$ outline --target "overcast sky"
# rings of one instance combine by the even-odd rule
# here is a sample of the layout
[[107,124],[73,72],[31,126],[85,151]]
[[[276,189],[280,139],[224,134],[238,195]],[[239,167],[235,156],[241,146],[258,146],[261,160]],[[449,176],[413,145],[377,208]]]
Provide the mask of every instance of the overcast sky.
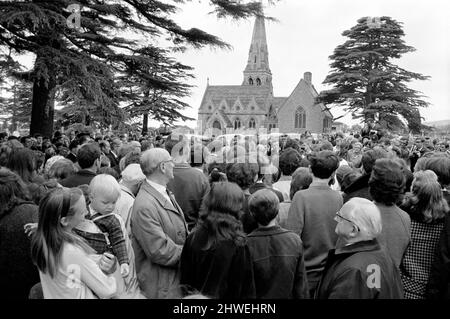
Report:
[[[313,0],[281,0],[274,5],[268,6],[264,0],[266,15],[274,17],[280,22],[266,21],[266,30],[269,53],[269,63],[273,76],[274,96],[288,96],[306,71],[312,72],[314,86],[319,92],[326,88],[322,83],[329,71],[329,57],[336,46],[345,42],[342,32],[356,25],[358,18],[366,16],[389,16],[403,23],[406,44],[414,47],[418,50],[405,55],[395,63],[408,70],[430,76],[431,80],[414,82],[409,85],[427,96],[430,107],[420,111],[426,121],[435,121],[450,118],[450,2],[445,0],[430,0],[426,1],[410,0]],[[185,100],[193,107],[183,113],[191,117],[196,118],[208,77],[211,85],[238,85],[242,83],[253,27],[254,19],[236,22],[230,19],[218,19],[213,15],[208,14],[211,10],[206,1],[195,0],[185,6],[174,19],[185,28],[196,27],[212,33],[233,46],[232,50],[209,49],[191,50],[177,56],[182,63],[193,66],[196,77],[191,83],[196,86],[192,91],[192,96]],[[343,119],[344,122],[353,123],[348,116]],[[195,127],[195,122],[188,122],[188,126]],[[333,111],[334,116],[343,113],[339,111]]]

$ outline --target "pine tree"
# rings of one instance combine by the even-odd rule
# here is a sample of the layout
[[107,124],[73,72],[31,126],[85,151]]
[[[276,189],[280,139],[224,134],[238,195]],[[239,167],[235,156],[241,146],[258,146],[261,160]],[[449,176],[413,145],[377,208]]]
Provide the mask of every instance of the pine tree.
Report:
[[[119,115],[118,102],[123,98],[117,96],[121,91],[116,77],[125,74],[134,74],[134,68],[143,69],[145,65],[151,64],[152,57],[142,53],[142,49],[148,47],[159,48],[157,40],[161,38],[168,39],[173,43],[173,50],[184,50],[190,46],[198,49],[210,45],[222,48],[230,46],[215,36],[196,28],[184,29],[171,19],[171,15],[175,13],[183,0],[162,1],[152,0],[79,0],[76,4],[71,0],[30,0],[26,1],[0,1],[0,49],[11,49],[16,56],[32,52],[35,56],[34,68],[27,72],[14,72],[14,76],[33,81],[32,111],[30,128],[31,134],[38,133],[48,136],[52,134],[55,100],[59,97],[70,105],[82,110],[87,107],[89,113],[103,114],[113,111],[114,116]],[[239,0],[209,0],[218,17],[230,16],[239,19],[262,13],[261,3],[255,1],[243,3]],[[164,103],[165,108],[155,109],[153,114],[164,117],[166,112],[177,115],[179,103],[168,105]],[[150,80],[149,84],[157,85]],[[140,73],[135,76],[144,76]]]
[[376,19],[365,17],[359,19],[357,25],[341,34],[349,39],[344,44],[337,46],[330,58],[331,62],[331,70],[323,83],[333,85],[332,89],[321,92],[318,98],[318,102],[322,102],[329,108],[336,106],[344,106],[345,110],[352,114],[353,118],[361,118],[365,123],[369,120],[374,120],[385,129],[399,128],[401,122],[400,118],[404,118],[407,122],[410,130],[416,133],[421,130],[421,120],[419,108],[428,106],[428,102],[424,102],[422,93],[407,87],[407,83],[413,80],[425,80],[430,77],[421,74],[408,71],[394,64],[391,60],[400,58],[403,54],[415,51],[413,47],[406,45],[403,39],[404,34],[402,24],[389,17],[383,17]]

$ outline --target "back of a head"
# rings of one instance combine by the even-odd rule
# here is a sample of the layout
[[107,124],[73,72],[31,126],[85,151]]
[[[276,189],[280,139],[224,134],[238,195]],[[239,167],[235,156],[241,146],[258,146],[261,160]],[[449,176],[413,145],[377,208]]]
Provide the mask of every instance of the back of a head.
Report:
[[439,185],[437,174],[430,170],[414,172],[414,178],[411,190],[413,195],[413,203],[418,213],[421,213],[425,222],[432,222],[445,216],[449,211],[448,202],[444,199],[440,183]]
[[152,146],[152,142],[148,140],[145,140],[141,141],[141,152],[143,152],[151,148]]
[[127,154],[125,156],[121,161],[121,163],[123,159],[123,169],[121,166],[120,168],[122,172],[128,165],[133,164],[139,164],[140,162],[141,154],[140,150],[135,149]]
[[125,144],[121,144],[123,145],[119,148],[117,156],[119,160],[125,157],[128,153],[132,152],[135,148],[131,143],[127,143]]
[[279,200],[276,194],[272,190],[268,189],[261,189],[252,194],[249,199],[248,203],[249,209],[255,219],[260,225],[265,226],[269,224],[277,216],[279,209]]
[[100,158],[101,152],[99,146],[95,143],[87,143],[82,146],[78,151],[77,155],[78,161],[78,163],[81,169],[85,169],[89,168],[93,166],[96,160]]
[[26,186],[18,174],[6,168],[0,168],[0,218],[6,212],[8,211],[10,207],[16,203],[16,201],[21,199],[24,200],[30,199],[30,194],[29,194]]
[[138,183],[142,182],[146,178],[142,171],[140,164],[132,163],[133,164],[129,164],[121,173],[122,177],[122,183],[130,185],[140,184]]
[[365,198],[353,197],[341,207],[341,212],[346,211],[346,217],[356,224],[360,229],[362,239],[368,240],[376,238],[381,234],[382,228],[382,221],[380,212],[376,205],[371,201]]
[[106,166],[102,167],[98,170],[99,175],[100,174],[105,174],[109,175],[113,177],[118,181],[120,180],[120,175],[114,168]]
[[283,175],[287,176],[291,176],[294,172],[300,165],[302,157],[298,151],[292,148],[286,148],[281,152],[279,160],[279,166],[281,171]]
[[376,161],[376,160],[387,157],[387,153],[384,150],[380,149],[372,149],[374,150],[369,150],[363,153],[361,161],[364,172],[366,175],[370,175],[372,171],[372,169]]
[[331,142],[327,141],[324,141],[320,143],[318,147],[318,151],[324,151],[328,150],[329,151],[333,151],[333,144]]
[[331,151],[320,151],[320,152],[312,154],[309,158],[311,170],[313,174],[316,178],[325,179],[330,178],[339,166],[339,160],[335,153]]
[[290,199],[292,200],[294,196],[297,191],[309,188],[309,185],[312,183],[313,177],[309,169],[309,168],[304,167],[300,167],[293,173],[290,188]]
[[76,172],[76,170],[75,166],[72,161],[71,161],[67,159],[63,158],[56,161],[56,162],[51,165],[48,171],[48,176],[50,179],[53,178],[60,180],[64,179],[70,176]]
[[450,185],[450,158],[448,157],[440,156],[442,157],[434,157],[428,158],[424,164],[423,170],[431,170],[437,175],[439,183],[440,183],[441,187],[446,187]]
[[35,155],[33,151],[27,148],[21,148],[19,149],[13,149],[9,156],[8,162],[7,163],[7,167],[21,176],[24,182],[31,182],[33,172],[36,170],[36,164]]
[[255,179],[259,172],[259,168],[257,164],[247,163],[237,163],[233,164],[230,164],[227,170],[226,174],[229,181],[235,183],[244,190],[249,188],[255,181]]
[[244,194],[240,187],[237,184],[229,182],[219,182],[212,184],[209,192],[206,196],[204,200],[205,207],[207,212],[215,212],[223,214],[227,214],[232,216],[238,219],[242,206],[244,202]]
[[342,165],[341,167],[340,165],[336,171],[336,178],[338,182],[342,189],[342,183],[345,175],[349,173],[353,172],[353,170],[350,166],[346,165]]
[[396,204],[399,200],[402,193],[403,193],[406,181],[402,168],[399,163],[393,160],[383,158],[377,160],[373,166],[371,176],[369,180],[369,193],[376,202],[390,206]]

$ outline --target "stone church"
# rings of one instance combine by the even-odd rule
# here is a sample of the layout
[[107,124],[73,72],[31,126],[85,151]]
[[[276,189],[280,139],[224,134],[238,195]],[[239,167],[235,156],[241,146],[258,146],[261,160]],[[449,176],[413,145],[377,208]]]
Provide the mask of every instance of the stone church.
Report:
[[272,73],[269,67],[268,49],[266,37],[265,23],[263,17],[257,17],[254,26],[247,64],[243,73],[243,81],[241,85],[207,85],[198,113],[198,128],[203,134],[213,128],[215,132],[232,133],[247,130],[258,130],[262,128],[268,132],[276,130],[283,133],[299,133],[307,131],[314,133],[328,132],[331,128],[333,115],[321,104],[315,104],[315,98],[318,94],[312,83],[312,76],[311,72],[305,72],[303,77],[288,97],[273,97]]

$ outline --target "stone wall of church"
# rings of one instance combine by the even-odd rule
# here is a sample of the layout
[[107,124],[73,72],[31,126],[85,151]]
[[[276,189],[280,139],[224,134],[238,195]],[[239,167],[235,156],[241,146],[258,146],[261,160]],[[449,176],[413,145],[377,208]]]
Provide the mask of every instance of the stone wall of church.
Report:
[[[314,105],[314,98],[307,83],[302,80],[277,114],[280,132],[289,133],[309,131],[315,133],[323,133],[323,120],[325,116],[319,105]],[[295,112],[300,105],[306,111],[306,128],[295,128]]]

